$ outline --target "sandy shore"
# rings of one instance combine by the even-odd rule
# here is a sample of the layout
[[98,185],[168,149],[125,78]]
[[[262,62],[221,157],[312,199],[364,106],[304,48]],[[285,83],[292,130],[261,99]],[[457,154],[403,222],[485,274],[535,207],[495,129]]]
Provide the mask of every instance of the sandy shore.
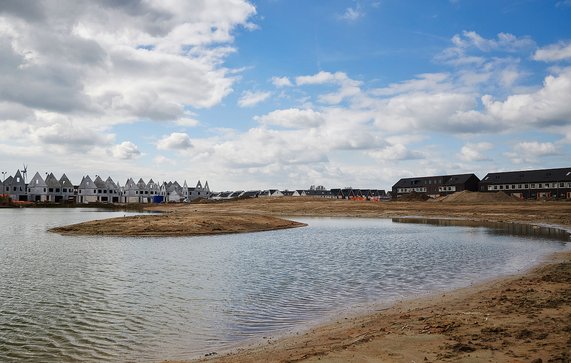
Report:
[[49,231],[65,235],[97,235],[120,236],[191,236],[235,233],[254,232],[300,227],[305,224],[270,216],[247,213],[202,212],[198,213],[187,210],[182,212],[116,218],[92,221],[61,227],[53,228]]
[[[230,353],[212,355],[203,360],[213,362],[409,362],[570,362],[571,353],[571,253],[561,253],[543,265],[525,274],[454,291],[446,294],[403,301],[373,314],[357,317],[341,317],[336,321],[313,329],[301,335],[269,339],[260,345],[241,349]],[[212,203],[177,207],[178,213],[188,209],[205,212],[259,213],[280,216],[325,216],[387,218],[409,216],[455,218],[481,222],[516,222],[557,226],[571,230],[571,202],[456,203],[420,202],[387,202],[383,203],[277,198],[270,200],[249,200],[224,203]]]
[[[374,313],[358,317],[342,317],[332,323],[317,327],[303,334],[267,340],[262,344],[223,354],[219,352],[204,359],[210,362],[427,362],[570,362],[571,353],[571,253],[561,253],[543,265],[523,275],[454,291],[446,294],[403,301]],[[388,218],[410,216],[462,219],[479,223],[494,222],[513,222],[557,226],[571,231],[571,202],[479,202],[475,200],[467,203],[417,202],[362,202],[339,200],[319,200],[307,198],[268,198],[227,202],[184,205],[165,205],[152,207],[168,214],[89,222],[77,227],[72,226],[56,229],[58,233],[79,234],[152,235],[189,235],[238,232],[296,227],[296,223],[274,217],[289,217],[302,216]]]

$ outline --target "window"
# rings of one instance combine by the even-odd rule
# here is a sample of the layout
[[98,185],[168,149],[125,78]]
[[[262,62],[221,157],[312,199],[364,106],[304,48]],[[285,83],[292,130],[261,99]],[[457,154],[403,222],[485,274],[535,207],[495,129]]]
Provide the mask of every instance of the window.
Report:
[[49,188],[49,192],[52,193],[53,193],[53,188]]
[[501,190],[503,190],[503,185],[500,185],[499,188]]
[[525,184],[524,187],[526,189],[530,188],[529,187],[529,184]]
[[515,185],[513,185],[512,184],[511,189],[516,189]]
[[560,182],[559,185],[560,188],[564,187],[564,183]]
[[60,189],[58,188],[56,188],[56,193],[59,193],[60,191]]
[[531,188],[535,188],[535,184],[533,182],[531,185]]
[[518,189],[522,189],[522,185],[520,184],[518,184]]

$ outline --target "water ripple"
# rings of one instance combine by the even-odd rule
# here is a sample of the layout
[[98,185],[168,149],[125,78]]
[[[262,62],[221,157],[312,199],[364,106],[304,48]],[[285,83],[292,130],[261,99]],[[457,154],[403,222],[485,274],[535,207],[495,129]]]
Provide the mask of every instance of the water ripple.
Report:
[[498,234],[483,228],[451,227],[444,229],[421,225],[404,225],[385,220],[331,219],[304,219],[309,228],[263,233],[192,238],[136,238],[64,237],[44,232],[47,228],[59,224],[106,218],[114,213],[38,210],[0,211],[0,228],[5,232],[0,241],[0,361],[154,361],[164,359],[183,359],[226,348],[248,339],[278,334],[334,315],[353,306],[360,306],[445,288],[449,289],[526,268],[548,253],[567,248],[566,244]]

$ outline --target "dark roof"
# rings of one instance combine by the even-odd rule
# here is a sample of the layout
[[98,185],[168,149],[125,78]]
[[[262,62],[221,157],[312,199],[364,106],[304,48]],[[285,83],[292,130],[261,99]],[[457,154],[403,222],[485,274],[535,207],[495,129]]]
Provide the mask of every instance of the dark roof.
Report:
[[571,181],[571,167],[567,168],[549,169],[534,170],[489,173],[482,179],[481,184],[487,184],[531,183],[533,182],[554,182]]
[[471,177],[475,177],[479,180],[475,174],[459,174],[455,175],[451,175],[429,176],[421,177],[403,178],[398,181],[392,188],[407,187],[417,187],[424,186],[428,185],[428,180],[440,180],[442,185],[451,185],[462,184],[468,181]]
[[329,196],[334,195],[331,191],[323,190],[306,190],[305,192],[307,196]]
[[247,191],[242,194],[242,197],[255,197],[259,195],[260,193],[260,191]]

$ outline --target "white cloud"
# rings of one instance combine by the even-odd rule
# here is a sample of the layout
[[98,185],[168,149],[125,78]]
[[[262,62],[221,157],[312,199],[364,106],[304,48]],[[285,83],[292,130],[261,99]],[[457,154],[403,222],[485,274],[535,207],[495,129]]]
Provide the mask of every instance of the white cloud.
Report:
[[320,102],[332,105],[338,104],[346,99],[360,94],[361,92],[360,85],[361,87],[362,82],[354,80],[348,77],[346,73],[342,72],[331,73],[329,72],[322,71],[313,75],[296,77],[296,83],[298,86],[309,85],[314,85],[333,84],[339,87],[337,91],[320,95],[319,100]]
[[172,166],[176,165],[176,161],[173,160],[166,157],[162,155],[157,155],[157,156],[153,158],[153,162],[158,166],[162,166],[166,164]]
[[277,110],[265,115],[255,117],[255,120],[263,124],[281,126],[291,128],[310,128],[317,127],[324,123],[324,118],[321,113],[308,109],[301,109],[293,108],[291,109]]
[[540,126],[562,126],[571,124],[571,102],[569,102],[569,96],[571,93],[571,68],[560,70],[560,74],[550,75],[545,78],[542,88],[534,92],[518,94],[509,96],[503,101],[496,101],[492,96],[486,95],[482,97],[482,102],[485,108],[485,112],[496,120],[505,121],[514,125],[520,126],[525,125],[529,126],[533,125]]
[[571,60],[571,40],[566,42],[562,42],[555,44],[550,45],[539,49],[533,54],[533,59],[539,61],[552,62],[566,60]]
[[135,144],[129,141],[126,141],[114,146],[110,151],[113,157],[123,160],[130,160],[141,156],[141,152]]
[[189,117],[184,117],[176,120],[176,124],[180,126],[191,127],[195,127],[199,125],[201,123],[197,120]]
[[464,145],[461,149],[459,157],[465,161],[486,161],[491,159],[483,153],[492,149],[493,145],[488,142],[481,142],[477,143],[468,143]]
[[238,101],[238,105],[241,107],[251,107],[257,105],[257,104],[262,102],[269,98],[271,96],[271,92],[262,92],[247,91],[243,92],[241,97]]
[[138,119],[175,120],[184,116],[184,108],[188,106],[198,108],[211,107],[219,103],[231,90],[236,78],[222,64],[226,57],[233,52],[233,31],[238,27],[252,28],[249,20],[255,13],[255,8],[247,0],[189,1],[172,0],[167,2],[150,0],[145,2],[66,2],[66,11],[61,11],[61,4],[57,2],[36,2],[32,5],[21,2],[12,2],[0,16],[0,52],[3,56],[0,72],[5,76],[0,79],[0,103],[14,103],[33,111],[48,111],[66,115],[73,112],[78,123],[97,121],[98,125],[131,122]]
[[549,142],[542,142],[532,141],[530,142],[521,142],[514,145],[513,150],[519,155],[526,157],[539,157],[555,155],[557,154],[557,148],[553,143]]
[[472,48],[476,48],[483,52],[498,51],[505,51],[512,52],[524,49],[529,49],[535,46],[535,42],[529,37],[518,37],[512,34],[506,33],[498,33],[496,39],[488,39],[484,38],[474,31],[463,31],[462,34],[457,34],[453,36],[452,41],[455,46],[462,49]]
[[406,146],[402,144],[393,144],[395,145],[390,145],[382,149],[369,151],[368,154],[374,158],[384,161],[412,160],[417,159],[424,159],[425,155],[420,152],[408,150]]
[[512,151],[505,153],[505,156],[509,158],[513,164],[532,164],[537,163],[538,159],[549,156],[553,156],[558,154],[558,149],[552,142],[545,142],[543,143],[535,141],[528,141],[526,142],[519,142],[512,147]]
[[296,77],[296,83],[298,86],[307,85],[315,85],[340,82],[348,79],[347,75],[342,72],[331,73],[329,72],[321,71],[314,75],[304,76],[300,76]]
[[277,87],[289,87],[293,86],[293,85],[288,77],[272,77],[272,84]]
[[185,150],[189,149],[193,147],[191,140],[188,134],[184,133],[172,133],[169,135],[164,137],[158,141],[156,145],[158,150]]
[[346,9],[344,13],[340,17],[343,21],[353,22],[364,16],[364,12],[361,10],[359,6],[353,8],[350,7]]

